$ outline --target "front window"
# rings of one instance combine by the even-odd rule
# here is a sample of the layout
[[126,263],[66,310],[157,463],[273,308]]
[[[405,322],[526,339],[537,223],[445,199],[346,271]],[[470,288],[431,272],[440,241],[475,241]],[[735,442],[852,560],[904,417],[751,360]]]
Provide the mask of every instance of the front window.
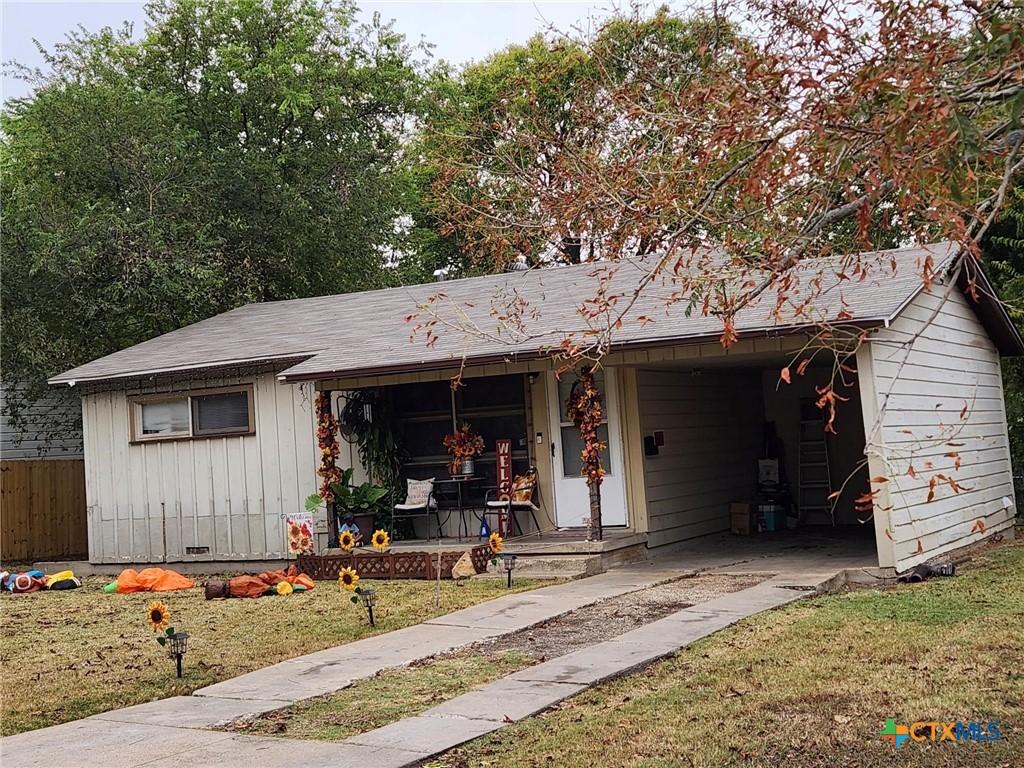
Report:
[[176,436],[189,434],[189,411],[187,398],[160,402],[140,403],[142,436]]
[[133,441],[140,441],[255,434],[253,412],[253,391],[251,386],[221,390],[211,390],[175,395],[137,398],[131,401],[133,416]]

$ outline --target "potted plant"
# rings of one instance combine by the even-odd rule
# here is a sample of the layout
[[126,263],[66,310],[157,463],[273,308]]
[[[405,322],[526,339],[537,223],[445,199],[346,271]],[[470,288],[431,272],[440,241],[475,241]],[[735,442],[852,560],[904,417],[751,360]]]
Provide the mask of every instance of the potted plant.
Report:
[[483,453],[484,449],[484,440],[472,430],[468,422],[464,422],[462,426],[452,433],[446,436],[443,441],[444,445],[452,456],[452,460],[449,464],[449,472],[453,475],[473,475],[475,468],[475,457]]
[[[387,489],[366,481],[359,485],[352,485],[353,468],[341,471],[341,481],[329,484],[333,495],[334,512],[340,518],[349,512],[353,515],[355,525],[367,536],[374,531],[375,519],[383,498],[389,493]],[[313,494],[306,499],[305,508],[311,512],[317,509],[325,501],[321,494]]]

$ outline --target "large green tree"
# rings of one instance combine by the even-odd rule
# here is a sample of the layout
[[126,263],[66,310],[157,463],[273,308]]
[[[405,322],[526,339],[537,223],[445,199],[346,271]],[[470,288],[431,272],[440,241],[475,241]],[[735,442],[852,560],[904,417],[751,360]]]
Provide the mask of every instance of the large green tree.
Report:
[[[642,294],[657,296],[671,286],[664,311],[710,315],[720,320],[725,347],[737,340],[736,317],[757,302],[772,318],[818,326],[815,351],[834,359],[833,376],[865,337],[843,325],[851,315],[841,303],[823,317],[821,293],[838,280],[887,279],[896,267],[879,251],[899,241],[957,241],[970,256],[979,255],[979,244],[1024,169],[1024,84],[1024,11],[1018,3],[878,0],[753,0],[738,4],[720,4],[681,19],[662,9],[648,20],[638,12],[537,52],[578,68],[553,84],[530,71],[530,59],[507,66],[492,93],[453,100],[452,118],[428,135],[435,149],[433,200],[437,213],[477,262],[499,266],[524,253],[539,260],[599,256],[590,287],[571,297],[579,321],[555,352],[566,365],[592,365],[606,354],[623,326],[658,321],[634,311]],[[524,305],[519,295],[496,296],[494,311],[517,320],[517,339],[530,338],[531,323],[546,307]],[[618,262],[637,255],[651,255],[631,289],[614,293],[610,275],[629,268]],[[926,256],[918,266],[922,282],[929,286],[937,276],[935,259]],[[423,311],[435,316],[448,312],[443,296]],[[824,255],[862,251],[839,266]],[[965,257],[955,267],[971,276],[977,260]],[[822,403],[835,402],[831,382],[822,382]],[[468,71],[462,85],[473,95]]]
[[30,97],[8,103],[2,117],[3,379],[30,382],[29,398],[56,372],[247,302],[281,299],[377,287],[395,279],[386,262],[396,246],[396,221],[408,203],[407,176],[397,172],[403,142],[421,94],[416,52],[385,24],[356,24],[352,3],[309,0],[229,0],[213,4],[197,0],[157,0],[148,6],[149,20],[140,36],[129,29],[74,33],[48,54],[43,71],[21,71],[34,87]]

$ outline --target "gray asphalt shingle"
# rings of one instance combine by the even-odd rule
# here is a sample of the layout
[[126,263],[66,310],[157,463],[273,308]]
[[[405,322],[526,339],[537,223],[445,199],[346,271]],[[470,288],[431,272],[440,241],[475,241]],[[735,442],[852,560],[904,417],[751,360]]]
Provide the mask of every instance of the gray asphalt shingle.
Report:
[[[529,359],[587,327],[578,303],[596,293],[600,279],[611,267],[610,292],[629,295],[644,274],[646,261],[623,261],[613,265],[598,263],[526,271],[367,292],[247,305],[79,366],[50,380],[52,384],[138,377],[194,369],[288,359],[297,362],[283,373],[290,379],[381,373],[415,367],[440,368],[465,358],[467,362],[498,357]],[[821,272],[822,288],[810,311],[810,318],[835,320],[844,299],[853,322],[891,320],[922,286],[921,262],[930,253],[938,265],[955,255],[955,244],[944,243],[889,251],[870,257],[877,266],[873,277],[859,282],[837,278],[839,258],[805,263],[797,273],[805,281]],[[669,276],[655,280],[624,315],[622,327],[614,333],[614,344],[632,346],[719,338],[722,331],[721,319],[694,310],[687,317],[682,301],[666,312],[665,305],[677,288]],[[736,327],[740,335],[810,325],[809,316],[795,317],[788,307],[781,321],[771,317],[777,295],[771,289],[737,315]],[[511,297],[523,300],[522,330],[501,329],[492,309],[503,310]],[[435,305],[437,341],[428,348],[425,328],[413,334],[414,325],[431,319],[431,314],[417,308],[441,292],[446,297]],[[809,290],[805,282],[789,293],[796,300]],[[652,320],[645,324],[638,319],[644,315]]]

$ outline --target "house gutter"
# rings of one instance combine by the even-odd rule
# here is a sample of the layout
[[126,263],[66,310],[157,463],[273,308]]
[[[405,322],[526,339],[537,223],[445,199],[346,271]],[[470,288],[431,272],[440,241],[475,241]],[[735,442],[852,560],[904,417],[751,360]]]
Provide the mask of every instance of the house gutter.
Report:
[[293,365],[303,362],[318,353],[315,352],[303,352],[303,353],[255,358],[205,362],[191,365],[139,370],[113,375],[76,376],[64,374],[48,379],[47,384],[51,386],[66,385],[73,388],[77,384],[86,384],[102,382],[120,382],[176,375],[185,373],[206,372],[232,368],[249,367],[285,363]]
[[[463,359],[451,358],[404,363],[385,367],[367,367],[338,370],[328,370],[290,374],[286,370],[276,377],[283,383],[298,383],[323,380],[395,375],[414,372],[435,371],[464,365],[474,367],[494,364],[523,363],[549,358],[551,354],[538,350],[478,356]],[[695,346],[719,339],[718,332],[695,336],[622,342],[611,346],[609,353],[627,352],[643,349],[659,349],[669,347]],[[803,334],[814,326],[803,325],[761,329],[738,333],[738,341],[764,338],[779,338]],[[843,324],[835,327],[860,331],[889,326],[890,318],[883,316]]]

